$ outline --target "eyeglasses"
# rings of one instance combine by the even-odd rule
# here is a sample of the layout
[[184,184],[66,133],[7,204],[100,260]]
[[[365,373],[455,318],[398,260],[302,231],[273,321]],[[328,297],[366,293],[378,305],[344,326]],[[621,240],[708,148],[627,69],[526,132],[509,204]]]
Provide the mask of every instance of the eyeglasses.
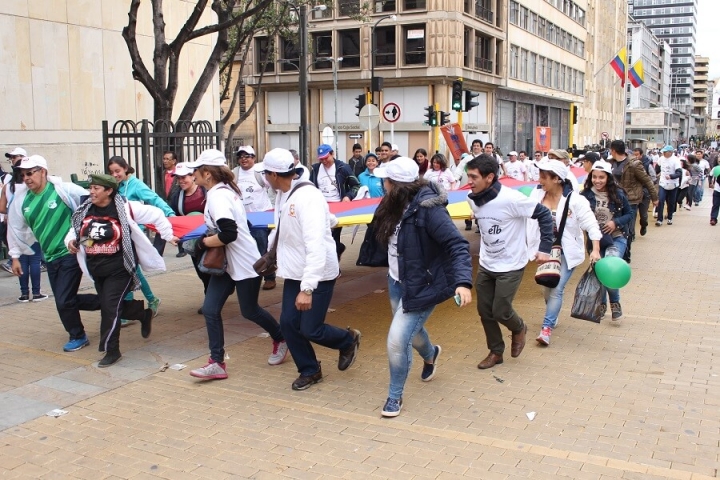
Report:
[[40,168],[37,168],[35,169],[24,171],[21,172],[21,175],[23,178],[30,177],[34,174],[41,170]]
[[535,157],[539,157],[542,155],[540,154],[534,154]]

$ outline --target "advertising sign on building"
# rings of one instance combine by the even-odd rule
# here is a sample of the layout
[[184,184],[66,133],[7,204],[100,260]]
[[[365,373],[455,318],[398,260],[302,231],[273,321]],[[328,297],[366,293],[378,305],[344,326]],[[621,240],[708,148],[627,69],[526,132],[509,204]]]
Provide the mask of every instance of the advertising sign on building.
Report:
[[552,133],[550,127],[538,126],[535,130],[535,151],[547,152],[551,149]]

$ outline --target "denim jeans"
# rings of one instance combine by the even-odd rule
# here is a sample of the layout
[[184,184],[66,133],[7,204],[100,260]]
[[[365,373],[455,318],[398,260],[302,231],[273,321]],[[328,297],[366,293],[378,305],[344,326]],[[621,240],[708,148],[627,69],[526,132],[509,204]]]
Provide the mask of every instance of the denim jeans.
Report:
[[718,212],[720,209],[720,192],[713,190],[713,199],[711,211],[710,216],[711,220],[717,220],[718,216]]
[[296,310],[295,301],[300,291],[300,281],[296,280],[284,279],[280,324],[281,329],[300,375],[309,376],[316,374],[320,370],[320,366],[311,343],[312,342],[330,349],[341,350],[351,347],[354,339],[350,332],[335,326],[325,324],[325,317],[333,295],[335,280],[321,281],[312,294],[312,304],[310,310],[302,311]]
[[[623,236],[613,238],[614,242],[614,245],[610,246],[603,250],[601,250],[601,257],[623,257],[627,246],[627,239]],[[612,289],[606,288],[610,302],[613,303],[620,303],[620,298],[619,289]],[[606,304],[605,299],[603,299],[603,303]]]
[[[261,255],[265,254],[268,250],[268,238],[270,233],[270,229],[250,229],[251,236],[255,239],[258,249],[258,250]],[[267,281],[275,281],[276,277],[275,273],[262,277]]]
[[[150,287],[150,286],[139,265],[138,264],[136,271],[138,277],[140,282],[140,287],[143,294],[148,302],[154,301],[156,298]],[[125,300],[129,301],[134,299],[134,293],[132,290],[125,296]]]
[[542,327],[554,329],[557,324],[560,311],[561,310],[565,286],[571,277],[574,269],[569,269],[564,254],[560,257],[561,263],[560,279],[557,287],[553,288],[544,287],[544,296],[546,304],[546,310],[543,322]]
[[221,311],[228,297],[236,290],[241,313],[243,317],[255,323],[269,333],[273,340],[280,343],[284,339],[278,323],[271,314],[259,306],[258,300],[262,278],[257,277],[234,281],[227,273],[221,276],[211,276],[202,309],[206,322],[211,358],[218,363],[223,363],[225,354],[224,345],[224,332]]
[[667,203],[667,216],[668,220],[672,220],[677,205],[676,201],[677,195],[677,188],[669,190],[660,187],[658,190],[659,201],[657,211],[658,209],[658,214],[657,221],[662,223],[663,219],[664,207],[665,203]]
[[21,294],[25,296],[29,295],[29,281],[32,281],[32,292],[33,296],[40,294],[41,276],[41,265],[42,255],[38,241],[31,246],[34,253],[33,255],[21,255],[19,259],[22,269],[23,274],[19,278]]
[[78,289],[83,275],[75,255],[69,254],[47,263],[47,271],[51,288],[53,292],[58,313],[65,329],[69,334],[71,339],[82,339],[85,334],[79,311],[95,311],[101,308],[98,294],[78,294]]
[[694,203],[699,203],[702,201],[704,194],[704,185],[703,187],[704,182],[701,181],[700,185],[696,189],[694,193],[694,198],[692,199],[696,202]]
[[434,347],[430,340],[424,325],[435,307],[404,313],[402,305],[402,290],[400,282],[388,277],[388,289],[390,300],[391,310],[393,317],[388,334],[387,345],[390,372],[389,397],[395,399],[402,398],[404,387],[411,368],[413,358],[412,351],[413,347],[425,361],[432,363],[434,355]]

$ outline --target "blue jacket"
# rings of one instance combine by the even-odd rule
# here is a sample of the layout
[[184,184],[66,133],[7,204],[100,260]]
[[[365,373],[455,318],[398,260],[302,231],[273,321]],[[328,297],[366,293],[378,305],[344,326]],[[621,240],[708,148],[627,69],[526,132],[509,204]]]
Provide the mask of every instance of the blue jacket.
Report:
[[361,185],[367,187],[371,198],[382,197],[384,194],[383,179],[374,176],[366,167],[365,171],[360,174],[358,178]]
[[472,262],[469,250],[469,243],[460,233],[451,218],[446,208],[447,203],[447,194],[443,188],[435,184],[428,184],[420,190],[403,215],[397,243],[399,274],[401,282],[403,308],[405,312],[425,309],[436,305],[454,296],[457,286],[472,288]]
[[[359,180],[355,176],[349,165],[339,160],[335,159],[335,176],[341,200],[348,196],[350,200],[354,199],[360,186]],[[316,163],[312,165],[310,180],[318,188],[318,174],[322,164]]]
[[168,204],[143,182],[136,177],[132,176],[121,182],[117,192],[128,200],[137,201],[146,204],[154,206],[162,210],[166,217],[175,216],[175,214]]
[[[623,205],[616,205],[614,202],[610,201],[608,206],[613,215],[613,220],[617,226],[623,231],[626,237],[629,235],[629,229],[631,221],[633,221],[634,217],[632,208],[629,203],[627,195],[624,190],[618,188],[618,194]],[[588,200],[592,211],[595,212],[596,206],[596,197],[591,188],[586,188],[582,190],[581,195],[585,196]]]

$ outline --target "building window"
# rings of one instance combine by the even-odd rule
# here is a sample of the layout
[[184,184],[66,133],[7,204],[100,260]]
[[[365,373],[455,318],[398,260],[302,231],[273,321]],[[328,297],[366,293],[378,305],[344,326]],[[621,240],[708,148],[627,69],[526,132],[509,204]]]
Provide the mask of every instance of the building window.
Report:
[[518,47],[511,44],[510,55],[510,69],[509,74],[510,78],[517,78],[518,72]]
[[318,61],[317,58],[328,57],[333,57],[332,38],[332,32],[317,32],[312,34],[313,50],[313,66],[315,70],[328,69],[332,69],[332,61]]
[[509,18],[509,22],[512,24],[517,25],[518,23],[518,16],[519,6],[517,2],[511,0],[509,9],[510,11]]
[[281,38],[281,59],[286,61],[280,61],[280,70],[283,72],[299,71],[299,46],[295,43],[294,39],[289,39]]
[[412,65],[425,64],[426,60],[425,37],[425,26],[422,24],[418,25],[411,25],[403,26],[403,37],[405,40],[405,65]]
[[491,39],[476,33],[475,42],[475,53],[474,68],[489,73],[493,73],[493,67],[492,60],[490,56]]
[[379,27],[375,29],[375,66],[396,66],[396,51],[395,26],[389,26],[387,27]]
[[537,65],[536,67],[537,59],[537,54],[530,52],[529,54],[527,71],[528,75],[528,82],[532,83],[536,83],[536,73]]
[[524,49],[520,49],[520,58],[519,79],[527,82],[528,56],[528,51]]
[[256,73],[266,73],[275,71],[273,50],[274,48],[272,40],[268,37],[257,37],[255,40],[255,49]]
[[338,31],[340,56],[342,56],[343,60],[340,64],[342,69],[349,68],[360,68],[360,33],[359,29],[353,29],[351,30],[344,30]]
[[375,13],[391,13],[396,11],[396,0],[380,0],[375,2]]
[[[494,24],[494,14],[491,0],[464,0],[464,12],[472,15],[491,24]],[[511,19],[511,23],[516,23],[516,20],[513,20],[513,7],[515,12],[517,12],[518,4],[514,1],[510,1]]]
[[338,15],[342,17],[354,16],[360,14],[360,0],[338,0]]
[[471,68],[470,61],[470,54],[471,50],[473,30],[465,27],[464,32],[463,64],[465,68]]
[[403,6],[403,10],[426,10],[426,0],[404,0]]

